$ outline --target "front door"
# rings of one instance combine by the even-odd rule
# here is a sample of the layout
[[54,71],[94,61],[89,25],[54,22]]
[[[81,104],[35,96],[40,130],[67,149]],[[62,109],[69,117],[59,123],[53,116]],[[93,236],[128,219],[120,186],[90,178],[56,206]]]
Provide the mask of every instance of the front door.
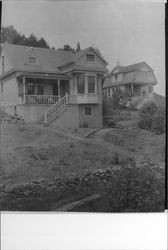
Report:
[[58,80],[54,80],[56,81],[53,83],[53,95],[58,96],[59,92],[58,94]]
[[60,80],[60,94],[61,98],[65,96],[67,92],[68,95],[70,92],[69,80]]

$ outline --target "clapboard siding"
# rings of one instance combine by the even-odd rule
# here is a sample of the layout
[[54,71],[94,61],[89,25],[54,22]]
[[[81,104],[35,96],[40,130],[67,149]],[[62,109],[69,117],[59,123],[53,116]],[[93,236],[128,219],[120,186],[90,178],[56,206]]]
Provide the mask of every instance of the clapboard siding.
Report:
[[[1,52],[0,63],[0,74],[6,73],[12,69],[13,67],[10,62],[4,50]],[[2,58],[4,58],[4,69],[3,71],[3,67]]]
[[16,106],[18,103],[18,86],[16,78],[11,78],[13,79],[4,79],[3,82],[3,94],[2,105],[3,107],[12,106]]

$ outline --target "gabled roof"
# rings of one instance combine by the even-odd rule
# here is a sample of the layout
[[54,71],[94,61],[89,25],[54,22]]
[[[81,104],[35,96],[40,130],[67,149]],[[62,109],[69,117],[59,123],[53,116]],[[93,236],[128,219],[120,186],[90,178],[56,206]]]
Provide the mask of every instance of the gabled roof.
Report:
[[127,66],[121,66],[119,65],[114,68],[111,72],[110,75],[112,75],[117,68],[118,73],[123,73],[135,71],[148,71],[153,69],[148,65],[147,64],[146,62],[141,62]]
[[[121,66],[117,66],[107,75],[103,86],[104,88],[113,87],[119,86],[127,84],[139,84],[143,85],[148,84],[153,85],[157,84],[157,81],[153,71],[145,62],[140,62],[142,63],[139,63],[131,65],[125,67]],[[112,82],[111,78],[112,76],[118,74],[116,73],[112,73],[116,70],[116,68],[119,74],[122,73],[122,80],[120,81]]]
[[[62,67],[69,64],[74,63],[85,53],[89,50],[91,49],[95,53],[103,60],[106,65],[107,63],[103,57],[97,53],[94,49],[90,47],[80,51],[76,53],[70,52],[72,51],[56,50],[43,48],[18,45],[9,44],[5,43],[6,44],[1,44],[2,49],[4,49],[7,55],[11,62],[12,66],[15,70],[22,71],[34,71],[52,73],[61,73],[61,67]],[[27,58],[28,57],[33,55],[36,57],[38,63],[34,64],[29,64]]]
[[[59,67],[65,59],[71,56],[73,56],[73,53],[68,51],[56,50],[43,48],[35,47],[31,47],[19,45],[7,44],[1,44],[2,49],[4,49],[11,61],[14,68],[14,69],[24,71],[36,71],[47,72],[60,73]],[[25,59],[29,54],[29,52],[31,56],[33,52],[35,56],[36,56],[39,63],[34,65],[35,64],[30,64],[26,63]]]
[[70,58],[65,59],[65,60],[61,66],[59,67],[63,67],[69,64],[74,63],[83,55],[88,51],[92,50],[105,64],[106,65],[108,64],[106,60],[92,47],[89,47],[76,53],[71,56],[68,57]]

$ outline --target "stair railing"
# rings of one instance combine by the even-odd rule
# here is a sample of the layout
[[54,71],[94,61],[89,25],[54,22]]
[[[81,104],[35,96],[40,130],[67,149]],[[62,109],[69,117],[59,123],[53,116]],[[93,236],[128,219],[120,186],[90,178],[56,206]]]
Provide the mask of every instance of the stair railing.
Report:
[[66,105],[69,103],[69,95],[66,93],[67,94],[56,103],[46,110],[45,109],[44,116],[44,123],[47,123],[51,121],[55,118],[56,118],[56,116],[64,110]]

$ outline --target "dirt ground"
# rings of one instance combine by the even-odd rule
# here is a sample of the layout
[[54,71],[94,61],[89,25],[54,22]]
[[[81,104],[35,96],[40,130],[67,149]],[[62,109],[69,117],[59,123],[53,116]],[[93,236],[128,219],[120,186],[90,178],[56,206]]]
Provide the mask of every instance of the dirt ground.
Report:
[[[165,135],[156,135],[150,132],[131,127],[131,123],[128,122],[124,124],[120,123],[120,127],[116,128],[105,128],[97,132],[88,138],[84,138],[85,131],[83,129],[70,133],[66,136],[62,135],[67,131],[60,132],[56,131],[51,131],[47,126],[46,128],[41,125],[32,126],[32,125],[1,124],[1,160],[0,183],[9,185],[23,183],[27,183],[33,180],[49,179],[54,177],[59,178],[65,178],[71,176],[79,176],[96,169],[105,168],[115,164],[116,159],[116,155],[120,162],[128,158],[134,158],[137,163],[140,164],[144,161],[153,161],[160,164],[160,166],[164,166],[165,156]],[[85,132],[88,133],[89,129]]]

